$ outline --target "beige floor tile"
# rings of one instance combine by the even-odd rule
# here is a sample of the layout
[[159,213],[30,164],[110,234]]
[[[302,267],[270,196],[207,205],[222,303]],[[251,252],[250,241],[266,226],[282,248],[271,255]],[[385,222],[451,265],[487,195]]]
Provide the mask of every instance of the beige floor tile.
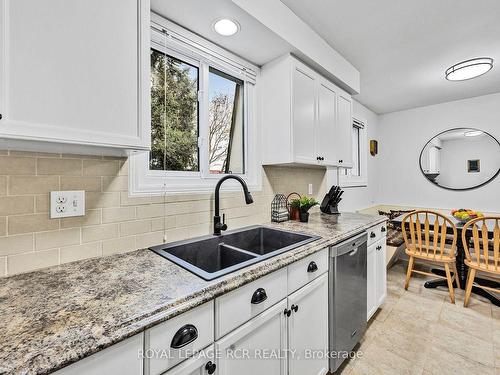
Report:
[[380,329],[384,332],[390,331],[392,332],[396,332],[402,335],[412,336],[415,335],[421,335],[424,337],[431,336],[434,327],[437,323],[424,319],[420,319],[415,316],[412,311],[405,312],[396,310],[391,313],[387,320],[384,323]]
[[383,347],[373,344],[365,351],[363,357],[356,360],[353,367],[351,374],[362,375],[360,374],[369,375],[417,375],[422,373],[423,369],[418,367],[417,365],[403,358]]
[[433,333],[434,339],[433,337],[432,345],[442,350],[446,350],[457,355],[460,355],[464,357],[490,367],[494,367],[494,361],[493,344],[492,340],[487,341],[475,337],[465,330],[457,330],[444,325],[437,324]]
[[466,332],[472,336],[485,341],[491,342],[493,338],[493,322],[490,316],[489,306],[482,304],[485,308],[478,309],[479,311],[469,308],[465,308],[461,305],[444,304],[438,325],[439,323],[453,330],[464,332]]
[[429,350],[424,369],[424,374],[433,375],[462,375],[478,374],[485,375],[494,374],[494,368],[486,366],[482,364],[461,356],[439,348],[431,347]]
[[398,300],[393,310],[405,312],[412,312],[415,317],[419,317],[423,319],[437,322],[444,303],[444,297],[440,297],[433,295],[430,297],[417,294],[409,290]]

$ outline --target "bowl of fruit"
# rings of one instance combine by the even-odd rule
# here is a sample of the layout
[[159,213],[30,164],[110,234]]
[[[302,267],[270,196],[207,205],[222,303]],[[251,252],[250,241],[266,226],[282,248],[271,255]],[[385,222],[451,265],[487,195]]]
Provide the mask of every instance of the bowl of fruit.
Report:
[[483,216],[482,212],[472,210],[470,209],[466,209],[460,208],[462,209],[455,209],[451,211],[452,216],[457,220],[458,220],[460,224],[464,224],[470,220]]

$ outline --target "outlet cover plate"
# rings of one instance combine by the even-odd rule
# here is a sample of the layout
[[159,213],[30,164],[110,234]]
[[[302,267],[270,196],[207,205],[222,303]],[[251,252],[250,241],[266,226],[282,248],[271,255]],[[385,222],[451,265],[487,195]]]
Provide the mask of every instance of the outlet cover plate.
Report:
[[85,216],[85,191],[81,190],[76,191],[54,191],[50,192],[50,215],[51,219],[68,217]]

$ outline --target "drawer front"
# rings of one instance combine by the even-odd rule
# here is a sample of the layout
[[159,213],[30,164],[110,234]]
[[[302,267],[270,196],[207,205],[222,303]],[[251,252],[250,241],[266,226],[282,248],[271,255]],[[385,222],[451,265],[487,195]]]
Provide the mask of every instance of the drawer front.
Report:
[[177,316],[146,331],[145,336],[145,374],[153,375],[160,374],[184,360],[195,351],[201,350],[214,342],[214,302],[211,301],[178,316]]
[[263,277],[235,290],[215,299],[215,337],[218,339],[267,309],[286,297],[287,293],[287,270],[284,268]]
[[324,273],[328,271],[328,249],[324,249],[288,266],[287,273],[288,294],[292,293]]
[[377,225],[372,227],[367,230],[368,241],[367,245],[369,246],[383,238],[385,238],[387,234],[387,229],[386,222]]
[[164,373],[163,375],[207,375],[211,371],[216,370],[214,351],[215,351],[213,344],[203,350],[198,354],[191,358],[186,360],[174,368]]

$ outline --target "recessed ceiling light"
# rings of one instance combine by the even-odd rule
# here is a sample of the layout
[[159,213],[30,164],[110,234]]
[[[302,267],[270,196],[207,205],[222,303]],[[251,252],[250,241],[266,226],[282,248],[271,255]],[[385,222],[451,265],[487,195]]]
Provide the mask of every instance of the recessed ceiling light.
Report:
[[240,26],[236,21],[226,18],[222,18],[217,20],[213,23],[213,29],[219,34],[223,36],[231,36],[235,34],[240,30]]
[[472,131],[468,131],[464,133],[464,136],[469,137],[473,137],[478,136],[483,134],[483,132],[478,130],[474,130]]
[[447,69],[445,73],[447,80],[454,81],[459,81],[471,79],[482,75],[486,73],[493,68],[493,58],[481,57],[483,58],[476,58],[460,62]]

